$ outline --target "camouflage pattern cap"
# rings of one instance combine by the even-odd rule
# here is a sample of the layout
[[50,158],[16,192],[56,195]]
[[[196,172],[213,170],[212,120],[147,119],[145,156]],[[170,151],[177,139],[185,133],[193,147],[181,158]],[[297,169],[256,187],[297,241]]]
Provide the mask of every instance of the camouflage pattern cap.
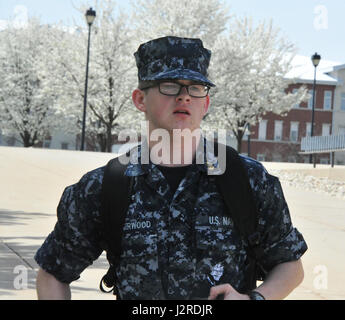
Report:
[[138,49],[134,54],[138,70],[138,78],[142,81],[146,81],[172,79],[177,79],[190,80],[203,83],[209,86],[215,86],[211,81],[207,79],[207,71],[209,64],[211,55],[211,51],[205,48],[200,39],[186,38],[168,36],[149,41],[140,45]]

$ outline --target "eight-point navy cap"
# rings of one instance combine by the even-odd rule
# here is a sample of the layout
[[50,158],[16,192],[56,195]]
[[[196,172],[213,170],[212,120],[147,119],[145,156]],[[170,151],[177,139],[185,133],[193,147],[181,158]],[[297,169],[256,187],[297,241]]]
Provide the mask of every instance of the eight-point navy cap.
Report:
[[138,70],[138,78],[142,81],[167,80],[179,79],[199,82],[211,86],[215,86],[207,77],[207,71],[209,64],[211,55],[211,51],[205,48],[200,39],[186,38],[168,36],[149,41],[140,45],[138,49],[134,54]]

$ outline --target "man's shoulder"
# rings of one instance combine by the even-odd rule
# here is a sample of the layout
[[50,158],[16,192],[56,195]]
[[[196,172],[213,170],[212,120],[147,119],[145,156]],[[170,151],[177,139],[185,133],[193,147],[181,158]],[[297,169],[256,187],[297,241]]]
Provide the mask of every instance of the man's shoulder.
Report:
[[104,166],[97,168],[86,173],[82,176],[78,184],[82,186],[89,187],[92,185],[100,185],[102,184],[105,168],[107,166]]
[[82,219],[86,219],[86,217],[97,216],[101,201],[102,183],[105,167],[100,167],[84,174],[80,180],[76,183],[66,187],[61,197],[58,207],[58,213],[61,222],[68,221],[76,221]]
[[269,173],[261,162],[244,155],[240,155],[240,159],[241,158],[245,168],[246,169],[249,180],[251,186],[254,191],[264,190],[276,180],[277,178]]
[[257,174],[268,174],[267,170],[266,169],[262,163],[254,159],[249,157],[242,154],[239,154],[240,157],[245,167],[249,173],[255,172]]
[[[117,159],[120,157],[115,157],[112,159],[106,164],[102,166],[87,172],[81,178],[76,185],[77,186],[79,190],[83,190],[84,193],[85,191],[85,195],[92,193],[97,193],[97,194],[101,192],[104,175],[106,174],[106,168],[113,163],[115,162],[113,161]],[[127,165],[124,166],[127,168]]]
[[94,201],[94,196],[98,197],[101,193],[103,177],[104,176],[105,166],[103,166],[89,171],[82,176],[79,181],[73,184],[66,187],[63,194],[62,198],[62,202],[69,201],[73,198],[90,199],[90,201]]

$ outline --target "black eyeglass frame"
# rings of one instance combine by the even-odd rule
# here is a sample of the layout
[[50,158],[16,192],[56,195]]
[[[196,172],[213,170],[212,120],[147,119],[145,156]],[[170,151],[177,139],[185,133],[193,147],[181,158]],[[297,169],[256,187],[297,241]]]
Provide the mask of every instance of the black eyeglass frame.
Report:
[[[194,98],[205,98],[209,93],[210,87],[206,85],[202,84],[195,84],[187,85],[183,85],[177,82],[173,81],[162,81],[143,88],[138,88],[141,90],[145,90],[151,88],[157,87],[158,85],[159,91],[160,93],[167,96],[179,96],[183,88],[185,87],[187,91],[188,95]],[[162,92],[160,86],[162,83],[166,83],[167,82],[174,83],[180,86],[180,87],[179,91],[175,94],[167,94]],[[205,95],[203,96],[196,96],[190,93],[189,91],[189,87],[195,85],[202,85],[206,88]]]

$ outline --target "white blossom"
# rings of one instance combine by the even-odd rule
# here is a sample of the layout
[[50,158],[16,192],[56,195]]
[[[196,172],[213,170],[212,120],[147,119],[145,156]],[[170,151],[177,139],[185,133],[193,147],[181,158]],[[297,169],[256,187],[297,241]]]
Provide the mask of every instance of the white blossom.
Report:
[[30,18],[24,26],[9,23],[6,29],[1,32],[0,37],[0,119],[2,134],[17,136],[25,147],[34,145],[41,141],[48,135],[50,130],[55,127],[56,123],[54,115],[55,111],[53,107],[55,97],[47,90],[46,81],[47,75],[46,66],[49,65],[48,54],[49,49],[48,42],[50,31],[48,26],[41,25],[38,19]]
[[212,47],[218,36],[225,30],[230,17],[229,8],[224,1],[216,0],[201,1],[197,0],[138,0],[133,3],[133,10],[134,14],[133,23],[138,31],[137,34],[138,38],[141,42],[150,40],[155,38],[167,36],[175,36],[197,38],[201,38],[206,47]]
[[266,112],[282,114],[290,110],[294,104],[306,99],[307,93],[306,88],[301,88],[295,94],[285,92],[289,84],[284,77],[290,67],[295,48],[292,44],[279,37],[279,31],[273,27],[271,23],[267,24],[264,22],[255,27],[249,17],[241,20],[237,19],[230,27],[226,34],[219,37],[216,43],[210,70],[212,79],[217,86],[212,93],[212,105],[209,113],[206,117],[205,127],[221,127],[232,131],[237,139],[239,152],[243,135],[248,124],[256,124]]
[[[132,89],[136,86],[135,61],[133,56],[132,33],[128,16],[117,8],[114,0],[94,4],[97,15],[91,29],[90,55],[88,85],[86,135],[91,143],[96,140],[102,151],[111,151],[112,136],[125,126],[131,123],[135,118],[140,118],[131,103],[131,97]],[[58,103],[60,113],[73,115],[77,124],[74,128],[80,132],[83,113],[83,105],[85,82],[85,75],[88,32],[84,26],[77,26],[75,32],[71,33],[65,32],[58,41],[55,49],[54,62],[56,69],[53,83],[60,93]],[[85,12],[87,6],[83,6],[80,11]]]

